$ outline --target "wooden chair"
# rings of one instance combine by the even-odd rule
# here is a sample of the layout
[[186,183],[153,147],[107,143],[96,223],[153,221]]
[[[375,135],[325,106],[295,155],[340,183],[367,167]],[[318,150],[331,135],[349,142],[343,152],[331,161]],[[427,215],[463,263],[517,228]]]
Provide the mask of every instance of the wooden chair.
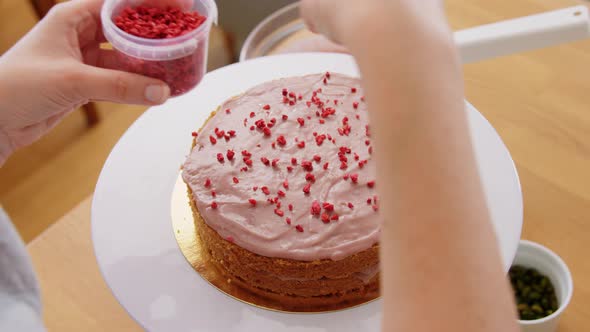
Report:
[[[57,2],[56,0],[29,0],[34,9],[39,19],[43,18],[48,12]],[[88,126],[92,126],[99,122],[99,118],[95,103],[89,103],[83,106],[83,110],[85,114],[87,123]]]

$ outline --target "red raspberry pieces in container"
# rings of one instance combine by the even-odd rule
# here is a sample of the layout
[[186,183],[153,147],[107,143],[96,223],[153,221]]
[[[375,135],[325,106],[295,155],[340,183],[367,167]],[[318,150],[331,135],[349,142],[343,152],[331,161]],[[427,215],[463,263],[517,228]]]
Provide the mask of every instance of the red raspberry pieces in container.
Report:
[[177,8],[168,6],[164,8],[141,6],[134,7],[136,8],[128,7],[124,8],[113,20],[116,26],[122,30],[128,33],[139,37],[151,39],[161,39],[178,37],[198,28],[207,19],[196,12],[184,12]]
[[106,0],[102,7],[101,18],[105,37],[112,45],[116,55],[118,69],[159,79],[169,84],[172,96],[177,96],[188,92],[198,84],[206,73],[207,55],[210,30],[213,22],[217,20],[217,8],[214,0],[171,0],[161,1],[147,0],[143,1],[131,0]]

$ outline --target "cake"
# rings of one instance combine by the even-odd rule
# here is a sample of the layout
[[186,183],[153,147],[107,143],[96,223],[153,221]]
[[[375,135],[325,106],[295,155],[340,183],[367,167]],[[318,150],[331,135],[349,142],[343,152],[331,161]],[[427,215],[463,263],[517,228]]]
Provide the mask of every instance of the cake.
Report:
[[358,79],[335,73],[325,73],[298,77],[285,78],[261,84],[223,103],[211,116],[198,133],[194,132],[193,147],[183,166],[182,177],[187,186],[198,236],[212,263],[229,281],[252,293],[296,310],[363,302],[378,297],[379,271],[378,244],[381,220],[378,210],[378,199],[375,187],[375,164],[372,160],[372,147],[367,108]]

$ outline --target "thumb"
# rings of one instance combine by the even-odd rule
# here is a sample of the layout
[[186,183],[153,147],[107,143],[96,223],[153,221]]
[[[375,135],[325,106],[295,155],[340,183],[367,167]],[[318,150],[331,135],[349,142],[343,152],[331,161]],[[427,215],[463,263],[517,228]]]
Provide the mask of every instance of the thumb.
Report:
[[166,101],[170,95],[170,89],[165,83],[159,80],[131,73],[120,71],[89,66],[85,66],[84,70],[77,85],[77,90],[83,99],[107,101],[119,103],[153,105],[160,104]]

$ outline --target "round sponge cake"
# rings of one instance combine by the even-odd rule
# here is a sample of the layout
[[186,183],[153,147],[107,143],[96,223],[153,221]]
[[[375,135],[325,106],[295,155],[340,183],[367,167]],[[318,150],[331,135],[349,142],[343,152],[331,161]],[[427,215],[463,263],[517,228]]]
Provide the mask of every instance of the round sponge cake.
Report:
[[378,243],[381,220],[378,211],[378,201],[367,108],[358,79],[338,74],[325,73],[277,80],[261,84],[222,104],[207,122],[195,138],[191,152],[183,166],[182,176],[188,187],[198,234],[204,247],[210,254],[213,263],[233,282],[254,293],[296,308],[326,306],[375,298],[378,294]]

